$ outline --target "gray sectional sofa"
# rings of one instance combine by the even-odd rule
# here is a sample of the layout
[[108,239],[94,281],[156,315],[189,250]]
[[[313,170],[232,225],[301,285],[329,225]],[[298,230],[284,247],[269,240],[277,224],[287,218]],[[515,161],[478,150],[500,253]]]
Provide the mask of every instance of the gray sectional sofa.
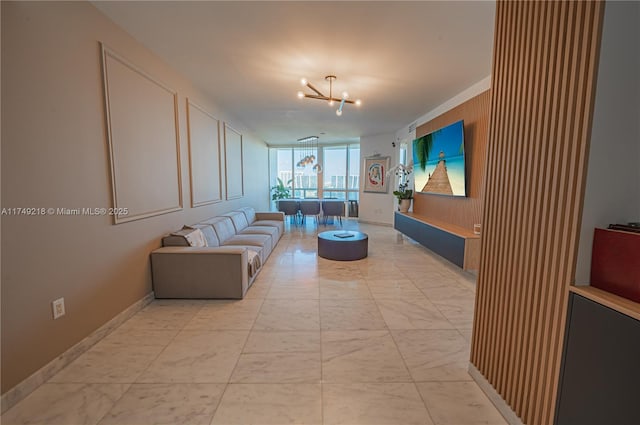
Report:
[[243,298],[255,278],[284,233],[284,214],[280,212],[255,212],[254,208],[247,207],[222,215],[188,226],[162,238],[162,247],[151,252],[152,275],[155,298]]

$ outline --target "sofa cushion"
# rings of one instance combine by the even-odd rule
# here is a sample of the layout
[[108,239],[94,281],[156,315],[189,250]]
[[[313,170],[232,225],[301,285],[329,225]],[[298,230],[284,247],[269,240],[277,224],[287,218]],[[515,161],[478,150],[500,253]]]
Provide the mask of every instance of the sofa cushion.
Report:
[[263,264],[265,263],[271,252],[273,248],[271,238],[272,237],[268,235],[254,234],[242,234],[240,235],[236,235],[230,238],[226,239],[223,245],[226,246],[256,246],[262,248],[262,254]]
[[199,224],[194,224],[189,227],[198,229],[202,232],[209,247],[217,247],[221,245],[216,234],[212,226],[208,224],[204,224],[198,223]]
[[247,219],[244,213],[240,211],[234,211],[222,215],[228,217],[232,220],[236,233],[240,233],[249,226]]
[[274,227],[279,230],[278,231],[279,239],[284,233],[284,221],[268,220],[259,220],[252,223],[251,226],[263,226]]
[[212,225],[214,229],[217,236],[221,244],[224,245],[226,241],[236,235],[236,231],[232,221],[229,217],[213,217],[202,222],[199,224],[207,224]]
[[[274,227],[278,229],[278,234],[277,241],[281,238],[284,233],[284,220],[259,220],[254,208],[248,207],[242,207],[237,210],[244,214],[249,226],[255,227],[256,226],[261,226]],[[276,213],[281,215],[283,213]]]
[[237,234],[262,234],[271,236],[271,244],[274,248],[280,237],[279,228],[272,226],[254,226],[249,224],[245,215],[242,211],[234,211],[222,215],[231,218]]
[[250,226],[253,222],[257,221],[256,220],[256,216],[254,208],[248,207],[243,207],[237,210],[241,211],[245,216]]
[[208,224],[212,226],[222,246],[257,246],[262,248],[262,263],[264,264],[271,252],[275,243],[272,239],[270,235],[256,234],[245,234],[237,235],[231,218],[224,216],[209,218],[200,224]]
[[279,233],[278,228],[270,226],[248,226],[238,233],[241,235],[254,235],[252,234],[269,235],[271,238],[271,243],[272,247],[275,247],[279,239]]

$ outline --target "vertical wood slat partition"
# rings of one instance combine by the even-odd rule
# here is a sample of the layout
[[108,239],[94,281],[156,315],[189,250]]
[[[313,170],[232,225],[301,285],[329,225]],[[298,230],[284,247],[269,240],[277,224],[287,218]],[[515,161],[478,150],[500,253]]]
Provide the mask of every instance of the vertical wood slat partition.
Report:
[[553,424],[569,286],[574,277],[592,114],[604,2],[543,2],[499,1],[497,5],[490,122],[483,227],[481,263],[478,281],[471,361],[526,425]]

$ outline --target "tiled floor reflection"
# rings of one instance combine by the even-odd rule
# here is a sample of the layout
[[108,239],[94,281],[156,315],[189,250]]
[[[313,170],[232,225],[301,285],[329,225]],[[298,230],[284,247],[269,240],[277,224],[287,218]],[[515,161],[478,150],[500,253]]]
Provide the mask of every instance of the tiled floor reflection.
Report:
[[506,424],[501,416],[467,373],[474,300],[474,278],[387,227],[361,224],[347,219],[343,228],[365,231],[369,236],[369,258],[352,262],[335,262],[316,257],[317,232],[332,229],[312,222],[305,227],[287,226],[287,232],[273,252],[244,300],[159,300],[151,304],[2,416],[2,424],[97,425],[212,424],[396,424],[433,424],[437,425]]

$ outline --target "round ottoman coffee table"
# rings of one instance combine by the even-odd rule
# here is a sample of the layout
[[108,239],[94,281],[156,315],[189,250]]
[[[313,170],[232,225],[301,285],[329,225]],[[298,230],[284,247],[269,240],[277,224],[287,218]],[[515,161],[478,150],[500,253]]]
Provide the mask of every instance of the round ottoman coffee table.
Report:
[[351,261],[365,258],[368,254],[368,235],[364,233],[355,231],[349,231],[335,230],[333,231],[326,231],[318,234],[318,255],[326,259],[342,261]]

